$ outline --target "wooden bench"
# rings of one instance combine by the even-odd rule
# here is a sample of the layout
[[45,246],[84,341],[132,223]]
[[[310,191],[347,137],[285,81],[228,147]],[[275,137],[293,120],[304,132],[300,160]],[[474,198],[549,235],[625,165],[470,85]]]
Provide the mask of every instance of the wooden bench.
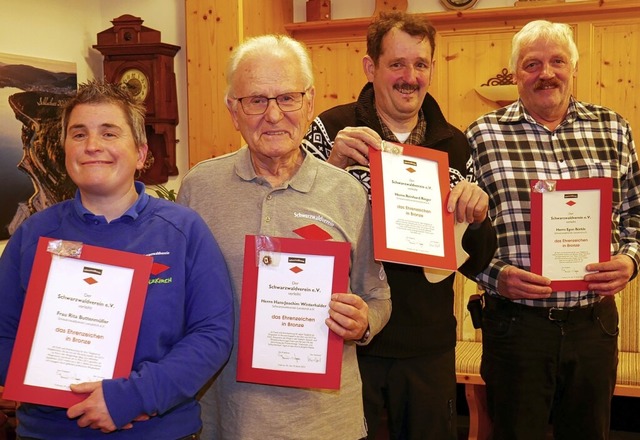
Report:
[[[473,328],[470,315],[466,308],[469,296],[477,293],[477,284],[457,274],[455,284],[454,313],[458,321],[456,355],[456,367],[457,383],[465,385],[465,394],[469,410],[469,440],[483,440],[489,438],[491,425],[486,406],[485,386],[479,372],[482,352],[482,332]],[[618,396],[640,397],[640,298],[637,277],[619,294],[615,296],[620,317],[619,360],[616,385],[614,394]]]

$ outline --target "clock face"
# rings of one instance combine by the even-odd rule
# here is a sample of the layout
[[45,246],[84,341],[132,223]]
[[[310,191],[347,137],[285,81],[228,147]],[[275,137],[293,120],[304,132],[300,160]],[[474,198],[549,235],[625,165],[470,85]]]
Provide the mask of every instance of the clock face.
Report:
[[448,9],[457,10],[469,9],[476,4],[478,0],[440,0],[443,6]]
[[119,81],[122,87],[128,89],[131,94],[142,101],[145,100],[149,92],[149,78],[140,70],[135,68],[131,68],[124,71]]

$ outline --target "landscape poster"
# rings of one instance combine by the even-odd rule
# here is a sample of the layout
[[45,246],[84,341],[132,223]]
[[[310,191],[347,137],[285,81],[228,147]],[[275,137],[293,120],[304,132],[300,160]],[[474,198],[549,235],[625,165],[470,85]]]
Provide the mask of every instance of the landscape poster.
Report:
[[64,155],[59,139],[60,122],[59,108],[69,96],[75,92],[77,85],[76,64],[70,62],[58,61],[0,53],[0,240],[7,239],[27,217],[53,204],[73,196],[75,189],[64,168]]

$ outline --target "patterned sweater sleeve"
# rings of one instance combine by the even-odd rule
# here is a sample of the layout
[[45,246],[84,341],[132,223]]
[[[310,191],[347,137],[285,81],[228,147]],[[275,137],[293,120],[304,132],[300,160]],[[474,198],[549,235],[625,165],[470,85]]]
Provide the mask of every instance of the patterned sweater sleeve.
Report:
[[303,140],[303,145],[306,150],[321,160],[326,161],[330,154],[333,145],[333,141],[329,136],[320,117],[316,117],[312,122]]

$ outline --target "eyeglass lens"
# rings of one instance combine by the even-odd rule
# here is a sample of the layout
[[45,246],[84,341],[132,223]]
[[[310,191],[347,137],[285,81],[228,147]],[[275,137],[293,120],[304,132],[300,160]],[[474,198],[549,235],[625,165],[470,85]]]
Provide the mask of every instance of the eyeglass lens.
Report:
[[239,98],[243,110],[246,114],[253,115],[263,114],[267,109],[270,101],[275,100],[280,110],[284,112],[289,112],[299,110],[302,106],[304,92],[291,92],[269,98],[264,96],[252,96]]

